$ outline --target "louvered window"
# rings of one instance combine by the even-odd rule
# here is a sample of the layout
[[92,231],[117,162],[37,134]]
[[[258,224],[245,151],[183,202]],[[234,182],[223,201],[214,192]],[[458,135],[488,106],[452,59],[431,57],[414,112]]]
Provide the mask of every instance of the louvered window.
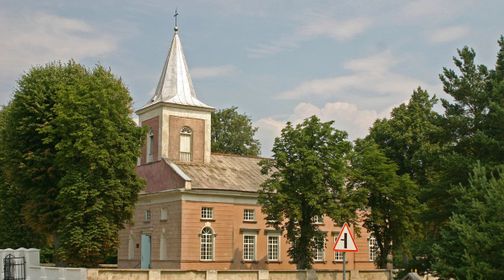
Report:
[[184,127],[181,129],[180,136],[180,161],[186,162],[190,162],[192,159],[192,130],[188,127]]

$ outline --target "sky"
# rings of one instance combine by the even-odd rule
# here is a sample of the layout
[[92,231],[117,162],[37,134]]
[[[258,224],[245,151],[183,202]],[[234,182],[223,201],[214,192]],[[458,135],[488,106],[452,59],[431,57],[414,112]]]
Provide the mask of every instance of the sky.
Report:
[[420,86],[439,98],[447,98],[438,77],[444,67],[454,68],[452,57],[465,45],[475,48],[478,63],[494,67],[498,48],[497,41],[504,32],[504,1],[431,0],[417,1],[370,0],[366,1],[336,0],[328,1],[266,0],[141,0],[94,0],[78,1],[0,0],[0,105],[6,105],[12,97],[18,79],[32,67],[54,61],[74,60],[89,67],[99,64],[109,67],[114,74],[121,78],[130,90],[136,110],[144,105],[154,93],[173,35],[175,8],[179,13],[178,21],[180,37],[198,98],[205,103],[219,109],[237,106],[239,111],[249,116],[258,130],[256,137],[262,142],[262,155],[269,156],[273,141],[288,121],[297,123],[314,114],[324,121],[334,121],[334,127],[348,132],[350,140],[364,137],[375,119],[387,117],[393,108],[408,100],[414,89]]

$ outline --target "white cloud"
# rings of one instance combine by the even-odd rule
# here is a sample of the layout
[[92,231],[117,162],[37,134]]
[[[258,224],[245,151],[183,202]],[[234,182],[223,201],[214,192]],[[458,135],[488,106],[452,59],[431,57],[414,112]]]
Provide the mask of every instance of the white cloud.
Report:
[[261,154],[264,156],[271,156],[271,150],[273,146],[274,139],[280,135],[281,130],[285,125],[285,121],[279,120],[273,117],[266,117],[254,122],[254,126],[259,128],[256,134],[257,139],[261,142]]
[[337,76],[323,79],[317,79],[306,81],[291,89],[280,93],[278,97],[284,99],[298,99],[308,96],[313,97],[314,95],[325,96],[348,95],[349,93],[362,91],[367,92],[371,92],[378,96],[394,94],[399,94],[403,95],[409,93],[419,85],[426,84],[421,81],[393,71],[391,68],[399,63],[399,59],[391,54],[388,50],[368,57],[351,60],[344,64],[345,69],[351,70],[351,74]]
[[266,43],[262,43],[248,49],[249,56],[254,57],[261,57],[275,54],[280,52],[298,47],[299,43],[321,37],[328,37],[340,41],[344,41],[352,39],[365,31],[370,26],[372,22],[371,18],[358,17],[345,20],[338,20],[318,14],[316,18],[302,24],[292,32],[289,35],[281,36],[274,41]]
[[424,23],[434,21],[444,21],[467,11],[469,5],[475,2],[471,0],[446,0],[442,1],[436,0],[417,0],[415,1],[405,1],[405,5],[399,11],[397,18],[402,22],[420,21]]
[[[14,85],[16,79],[24,70],[28,70],[31,66],[44,64],[51,61],[58,60],[65,61],[72,58],[77,60],[109,54],[116,50],[118,45],[118,38],[111,34],[105,34],[96,29],[91,25],[84,21],[41,12],[19,16],[11,14],[4,10],[0,15],[0,50],[0,83],[4,85]],[[4,93],[0,98],[3,104],[7,97]],[[3,87],[1,90],[11,90]]]
[[352,140],[366,136],[369,128],[377,118],[382,118],[387,116],[392,107],[380,112],[373,110],[367,110],[360,108],[354,104],[343,102],[333,102],[327,103],[322,107],[318,107],[310,103],[303,102],[298,104],[287,118],[283,119],[272,117],[268,117],[258,120],[253,124],[259,128],[257,135],[262,145],[262,152],[264,156],[270,156],[274,138],[279,136],[281,130],[285,125],[288,120],[294,124],[301,123],[304,119],[314,115],[318,116],[323,121],[334,121],[334,128],[348,132],[350,140]]
[[296,33],[301,36],[306,38],[315,37],[329,37],[338,40],[349,40],[365,31],[371,24],[372,20],[369,18],[359,17],[361,18],[355,18],[343,21],[339,21],[331,18],[320,18],[320,19],[311,21],[304,25],[299,28]]
[[465,26],[449,26],[451,27],[446,27],[438,29],[429,34],[428,35],[429,40],[434,43],[442,43],[451,42],[467,36],[470,32],[470,28],[469,28]]
[[229,76],[236,73],[238,71],[234,66],[230,65],[221,65],[223,66],[205,67],[198,67],[191,69],[191,75],[194,79],[198,79],[211,78],[216,77]]

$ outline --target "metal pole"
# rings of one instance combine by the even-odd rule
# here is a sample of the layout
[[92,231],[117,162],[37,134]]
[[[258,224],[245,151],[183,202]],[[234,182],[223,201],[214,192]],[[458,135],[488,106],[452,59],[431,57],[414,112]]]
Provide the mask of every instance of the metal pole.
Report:
[[343,252],[343,280],[346,280],[346,252]]

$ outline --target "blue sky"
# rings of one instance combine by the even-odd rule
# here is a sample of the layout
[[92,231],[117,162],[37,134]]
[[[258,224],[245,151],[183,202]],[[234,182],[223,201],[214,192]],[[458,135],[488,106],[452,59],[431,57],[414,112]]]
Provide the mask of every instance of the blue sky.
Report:
[[407,100],[415,88],[420,86],[439,97],[444,97],[438,76],[444,66],[453,68],[452,59],[457,49],[467,45],[476,49],[478,62],[493,67],[497,50],[497,40],[504,31],[504,1],[432,1],[352,1],[348,0],[318,1],[237,1],[228,0],[168,1],[164,0],[38,1],[0,0],[0,104],[6,104],[10,99],[20,76],[32,66],[52,61],[73,59],[88,66],[100,63],[122,78],[131,91],[135,108],[142,106],[154,92],[173,34],[173,14],[176,7],[179,11],[180,36],[199,100],[217,108],[237,106],[240,112],[247,114],[259,128],[257,135],[263,145],[263,155],[269,155],[272,142],[287,121],[297,122],[316,113],[324,120],[334,120],[336,128],[348,131],[350,139],[365,136],[369,127],[376,118],[386,117],[392,108]]

